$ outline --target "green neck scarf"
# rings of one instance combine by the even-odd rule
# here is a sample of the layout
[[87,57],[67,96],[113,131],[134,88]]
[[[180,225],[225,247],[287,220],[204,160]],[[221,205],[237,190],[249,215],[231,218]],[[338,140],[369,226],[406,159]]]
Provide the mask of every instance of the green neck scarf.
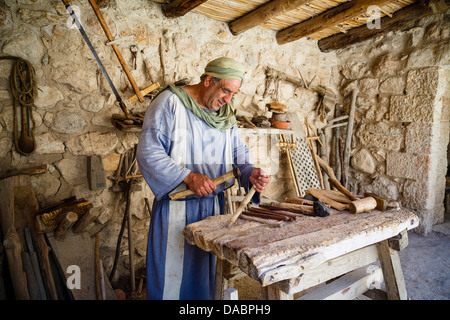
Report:
[[[211,127],[220,131],[224,131],[232,127],[236,124],[236,119],[234,115],[234,97],[231,99],[230,104],[226,104],[220,108],[217,112],[208,112],[196,103],[188,93],[183,88],[167,85],[160,92],[168,89],[179,97],[185,106],[187,108],[192,111],[195,115],[206,122]],[[237,80],[241,80],[241,86],[244,80],[245,74],[244,67],[236,60],[226,57],[221,57],[209,62],[205,68],[205,74],[222,79]]]
[[168,85],[162,89],[161,92],[168,89],[172,92],[178,96],[183,103],[186,108],[190,110],[198,117],[203,120],[212,128],[222,131],[224,131],[232,127],[236,124],[236,119],[234,115],[234,96],[230,103],[223,106],[216,112],[208,112],[195,102],[192,98],[183,88],[170,85]]

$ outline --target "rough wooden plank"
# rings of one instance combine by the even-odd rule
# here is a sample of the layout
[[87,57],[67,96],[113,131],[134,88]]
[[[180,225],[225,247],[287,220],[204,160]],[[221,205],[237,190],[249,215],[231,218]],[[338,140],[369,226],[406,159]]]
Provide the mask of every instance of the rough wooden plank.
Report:
[[175,18],[183,16],[187,13],[203,3],[207,1],[208,0],[172,0],[162,6],[162,9],[166,17]]
[[330,283],[311,292],[299,298],[298,300],[351,300],[356,298],[375,286],[380,284],[383,280],[383,276],[381,268],[375,265],[369,265],[371,266],[366,266],[353,271]]
[[229,23],[230,30],[233,35],[237,35],[242,33],[250,29],[266,22],[271,19],[297,8],[306,3],[310,2],[310,0],[273,0],[275,1],[270,1],[263,4],[254,10],[235,20]]
[[282,228],[271,228],[267,226],[256,226],[253,222],[251,227],[246,227],[247,222],[243,222],[230,228],[225,227],[228,219],[223,216],[215,216],[187,226],[184,231],[186,238],[190,239],[190,243],[217,253],[221,256],[264,285],[299,276],[302,268],[313,267],[317,266],[324,262],[344,254],[392,237],[404,230],[413,228],[418,225],[418,219],[413,213],[403,210],[382,212],[374,210],[369,213],[363,213],[357,216],[349,213],[339,213],[333,212],[330,216],[323,218],[305,216],[295,221],[287,223]]
[[380,6],[390,1],[388,0],[355,0],[353,1],[347,2],[328,10],[317,16],[287,28],[278,32],[276,36],[277,42],[280,45],[288,43],[315,33],[321,30],[336,26],[338,24],[366,13],[367,9],[370,5],[375,5]]
[[382,27],[378,29],[376,28],[369,29],[366,25],[351,29],[346,33],[341,33],[319,40],[318,45],[321,51],[327,51],[341,49],[356,43],[361,42],[380,35],[386,34],[394,30],[399,31],[405,30],[412,27],[416,21],[431,15],[433,14],[432,10],[428,7],[423,5],[420,1],[397,11],[390,17],[387,16],[380,19],[380,24]]
[[[323,232],[317,232],[292,238],[288,240],[278,242],[269,246],[265,246],[255,249],[245,250],[240,254],[246,256],[240,259],[247,262],[247,269],[249,274],[259,280],[263,285],[272,283],[298,276],[303,265],[306,268],[312,268],[317,266],[324,262],[344,254],[391,237],[401,231],[418,225],[418,219],[414,214],[413,223],[408,219],[403,220],[392,217],[376,219],[380,217],[374,217],[365,221],[353,221],[353,223],[337,226],[327,229]],[[282,253],[281,257],[273,258]],[[248,261],[252,261],[251,265]]]
[[281,290],[289,294],[293,294],[304,291],[318,284],[325,282],[362,267],[373,263],[378,260],[378,252],[375,245],[371,245],[355,251],[354,251],[330,260],[313,269],[303,270],[301,274],[297,277],[286,280],[284,280],[274,284]]
[[263,232],[271,227],[255,222],[245,222],[240,219],[231,227],[227,227],[230,220],[230,215],[221,215],[219,216],[209,217],[201,221],[191,224],[184,229],[183,233],[187,242],[192,245],[196,245],[203,250],[212,252],[218,256],[218,257],[223,259],[223,251],[222,249],[227,242],[234,240],[252,232],[251,230],[255,228],[261,230],[254,232],[256,233]]

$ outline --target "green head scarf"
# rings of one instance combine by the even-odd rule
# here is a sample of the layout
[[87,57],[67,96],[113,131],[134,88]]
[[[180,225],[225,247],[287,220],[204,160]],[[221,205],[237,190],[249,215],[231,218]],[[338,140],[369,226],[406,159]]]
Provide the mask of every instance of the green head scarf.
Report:
[[[169,85],[165,87],[162,91],[168,88],[181,99],[185,106],[187,108],[192,111],[195,115],[202,119],[211,127],[220,131],[224,131],[230,128],[236,124],[236,119],[234,115],[234,96],[229,104],[224,105],[216,112],[209,112],[204,109],[195,102],[186,91],[182,88]],[[243,66],[238,62],[230,58],[222,57],[209,62],[206,67],[204,74],[223,79],[232,80],[241,80],[241,85],[244,80],[245,70]]]

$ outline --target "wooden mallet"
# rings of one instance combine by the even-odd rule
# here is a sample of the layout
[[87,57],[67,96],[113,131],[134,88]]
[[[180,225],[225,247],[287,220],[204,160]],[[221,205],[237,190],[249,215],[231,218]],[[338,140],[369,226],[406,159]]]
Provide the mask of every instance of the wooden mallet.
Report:
[[349,209],[351,213],[355,214],[364,212],[369,211],[376,208],[377,204],[376,200],[370,196],[359,199],[355,196],[341,184],[336,180],[330,177],[329,179],[330,184],[337,188],[341,192],[352,201],[349,205]]
[[[233,178],[239,179],[240,175],[240,171],[233,163],[233,169],[226,173],[212,180],[216,185],[219,185]],[[193,195],[196,193],[195,192],[189,189],[188,189],[181,191],[170,194],[169,196],[171,200],[175,200],[189,196]]]

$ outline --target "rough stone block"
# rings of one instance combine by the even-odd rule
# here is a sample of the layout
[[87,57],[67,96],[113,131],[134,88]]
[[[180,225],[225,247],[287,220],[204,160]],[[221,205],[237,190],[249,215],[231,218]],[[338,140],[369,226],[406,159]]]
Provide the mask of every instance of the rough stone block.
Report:
[[407,75],[406,86],[406,95],[429,95],[435,97],[439,78],[438,68],[425,68],[423,69],[414,69],[409,71]]
[[424,154],[431,154],[432,138],[433,127],[431,123],[430,124],[426,123],[427,124],[421,123],[412,123],[407,126],[405,138],[405,147],[407,153]]
[[375,170],[375,163],[374,159],[370,153],[367,149],[362,149],[360,150],[354,154],[351,160],[351,164],[353,168],[361,171],[367,173],[373,173]]
[[402,64],[402,60],[397,57],[393,56],[390,54],[386,54],[379,57],[374,66],[372,69],[373,74],[377,76],[389,75],[394,73],[401,68]]
[[62,153],[65,151],[65,147],[62,141],[59,140],[54,138],[51,133],[43,133],[45,134],[37,135],[35,136],[36,148],[36,153],[41,154],[58,153]]
[[119,143],[118,136],[114,133],[106,133],[102,134],[99,132],[90,132],[73,138],[66,142],[66,146],[71,153],[75,155],[89,155],[96,154],[104,156],[112,152]]
[[375,78],[367,78],[359,80],[359,85],[360,93],[362,94],[371,95],[375,95],[378,93],[378,89],[380,84],[379,79]]
[[360,140],[361,144],[367,148],[374,147],[378,149],[399,150],[402,144],[403,140],[403,128],[392,126],[385,122],[373,123],[366,123],[362,122],[357,131],[356,135]]
[[430,184],[425,181],[420,180],[416,181],[409,180],[404,183],[403,190],[403,197],[402,204],[407,207],[411,209],[418,210],[432,210],[433,206],[431,194],[431,189]]
[[425,155],[417,155],[401,152],[397,152],[393,151],[388,153],[386,159],[386,173],[388,176],[424,181],[428,181],[430,173],[431,161],[431,156]]
[[389,121],[406,122],[434,122],[434,100],[432,96],[423,95],[419,95],[415,96],[406,95],[404,96],[391,96],[390,101]]
[[388,94],[394,94],[399,95],[403,94],[405,87],[405,79],[402,77],[389,77],[381,83],[379,88],[380,92]]

